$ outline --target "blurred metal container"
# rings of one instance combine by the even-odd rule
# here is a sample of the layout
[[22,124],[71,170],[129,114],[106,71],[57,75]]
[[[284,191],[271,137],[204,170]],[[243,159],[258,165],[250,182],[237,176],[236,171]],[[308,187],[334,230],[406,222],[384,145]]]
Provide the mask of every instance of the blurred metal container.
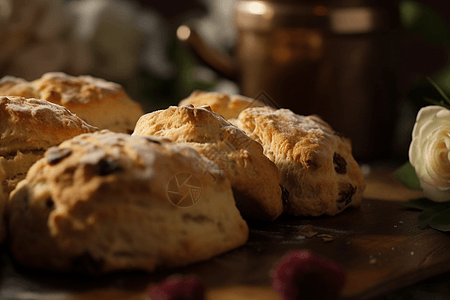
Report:
[[286,107],[301,115],[317,114],[332,125],[334,129],[351,138],[354,156],[359,160],[371,160],[390,157],[396,114],[397,87],[396,83],[398,55],[399,23],[398,1],[345,0],[341,1],[326,0],[318,1],[310,0],[258,1],[238,0],[235,7],[235,25],[238,31],[238,38],[236,48],[236,58],[232,61],[222,54],[209,50],[202,49],[205,45],[200,45],[199,38],[191,34],[189,39],[185,39],[199,56],[217,71],[230,78],[235,78],[240,84],[242,94],[251,97],[257,97],[262,92],[280,107]]

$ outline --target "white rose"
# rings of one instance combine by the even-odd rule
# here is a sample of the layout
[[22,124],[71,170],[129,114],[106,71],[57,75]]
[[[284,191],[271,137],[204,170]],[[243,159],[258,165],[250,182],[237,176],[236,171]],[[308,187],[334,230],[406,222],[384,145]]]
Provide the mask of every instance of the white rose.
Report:
[[450,110],[439,106],[428,106],[421,109],[417,116],[412,135],[412,140],[409,150],[409,159],[416,172],[424,192],[425,197],[437,202],[441,202],[450,201]]

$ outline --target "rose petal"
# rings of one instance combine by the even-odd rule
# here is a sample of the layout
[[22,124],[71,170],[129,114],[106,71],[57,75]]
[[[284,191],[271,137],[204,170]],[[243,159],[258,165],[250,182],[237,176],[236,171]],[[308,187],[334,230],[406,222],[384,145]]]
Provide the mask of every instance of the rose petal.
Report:
[[426,197],[438,202],[446,201],[450,201],[450,111],[445,108],[438,106],[428,106],[421,109],[418,113],[412,135],[413,138],[408,152],[410,163],[414,167]]
[[443,202],[450,201],[450,188],[441,188],[431,185],[426,182],[419,179],[421,183],[421,185],[424,191],[424,196],[429,199],[436,202]]

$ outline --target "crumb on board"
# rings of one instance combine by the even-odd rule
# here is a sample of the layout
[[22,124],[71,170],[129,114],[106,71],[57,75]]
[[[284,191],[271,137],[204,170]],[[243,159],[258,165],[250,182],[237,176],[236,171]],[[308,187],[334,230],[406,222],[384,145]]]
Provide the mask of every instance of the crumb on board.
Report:
[[324,243],[325,242],[329,242],[334,240],[334,237],[328,234],[319,234],[318,232],[314,231],[312,225],[305,225],[298,233],[302,236],[303,236],[307,238],[311,238],[315,236],[316,236],[322,239]]
[[308,238],[309,238],[313,237],[319,233],[314,231],[313,230],[312,225],[305,225],[299,232],[299,234],[304,236]]
[[334,240],[333,236],[326,234],[320,234],[316,236],[322,238],[323,241],[325,242],[329,242]]

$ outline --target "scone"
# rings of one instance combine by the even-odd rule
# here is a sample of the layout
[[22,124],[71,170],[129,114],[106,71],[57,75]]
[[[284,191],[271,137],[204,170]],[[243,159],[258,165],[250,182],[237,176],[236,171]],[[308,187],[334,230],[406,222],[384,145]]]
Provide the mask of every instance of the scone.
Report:
[[266,107],[245,109],[233,123],[243,130],[264,147],[264,152],[278,167],[280,175],[280,182],[289,192],[289,202],[285,211],[290,214],[298,216],[318,216],[324,214],[332,216],[338,214],[348,207],[356,207],[360,205],[365,187],[365,182],[359,166],[353,157],[351,151],[351,142],[341,134],[337,133],[325,122],[317,116],[300,116],[287,109],[273,109]]
[[244,244],[248,237],[248,227],[236,208],[230,184],[226,177],[215,171],[205,175],[198,164],[207,162],[193,148],[156,137],[138,137],[104,130],[96,133],[81,135],[49,149],[43,158],[33,165],[26,177],[11,194],[7,212],[12,256],[20,263],[27,266],[65,271],[85,271],[98,273],[137,269],[151,271],[158,269],[178,267],[208,259]]
[[18,96],[28,98],[39,98],[39,94],[34,89],[29,82],[23,79],[10,76],[5,76],[0,79],[0,95],[7,96]]
[[211,107],[212,111],[217,113],[223,116],[226,120],[232,119],[237,117],[241,111],[249,107],[261,107],[265,105],[259,101],[255,99],[250,98],[238,95],[230,96],[224,93],[207,92],[198,90],[195,90],[188,98],[181,100],[178,106],[183,106],[189,104],[191,104],[196,107],[207,105]]
[[[275,220],[283,211],[282,189],[279,185],[279,177],[277,167],[264,155],[262,146],[250,138],[242,131],[227,121],[220,115],[211,111],[211,107],[207,106],[194,108],[192,104],[179,107],[172,106],[167,109],[153,112],[142,116],[137,123],[133,135],[156,136],[165,137],[177,142],[186,143],[195,148],[199,153],[213,161],[221,168],[230,180],[238,208],[245,218],[268,220]],[[211,171],[211,166],[203,166],[205,172]]]
[[85,133],[97,131],[98,129],[88,124],[62,106],[57,105],[46,101],[29,98],[19,97],[8,97],[0,96],[0,165],[6,173],[6,180],[2,181],[4,191],[8,194],[13,190],[17,183],[25,177],[27,171],[31,166],[35,162],[43,156],[45,150],[75,136]]
[[108,129],[116,132],[131,133],[133,130],[136,122],[143,113],[141,106],[130,98],[126,93],[121,85],[98,78],[87,76],[81,76],[75,77],[59,72],[51,72],[45,74],[40,78],[28,83],[24,80],[8,76],[0,80],[0,95],[11,96],[26,96],[45,100],[65,107],[72,112],[88,123],[101,129]]

